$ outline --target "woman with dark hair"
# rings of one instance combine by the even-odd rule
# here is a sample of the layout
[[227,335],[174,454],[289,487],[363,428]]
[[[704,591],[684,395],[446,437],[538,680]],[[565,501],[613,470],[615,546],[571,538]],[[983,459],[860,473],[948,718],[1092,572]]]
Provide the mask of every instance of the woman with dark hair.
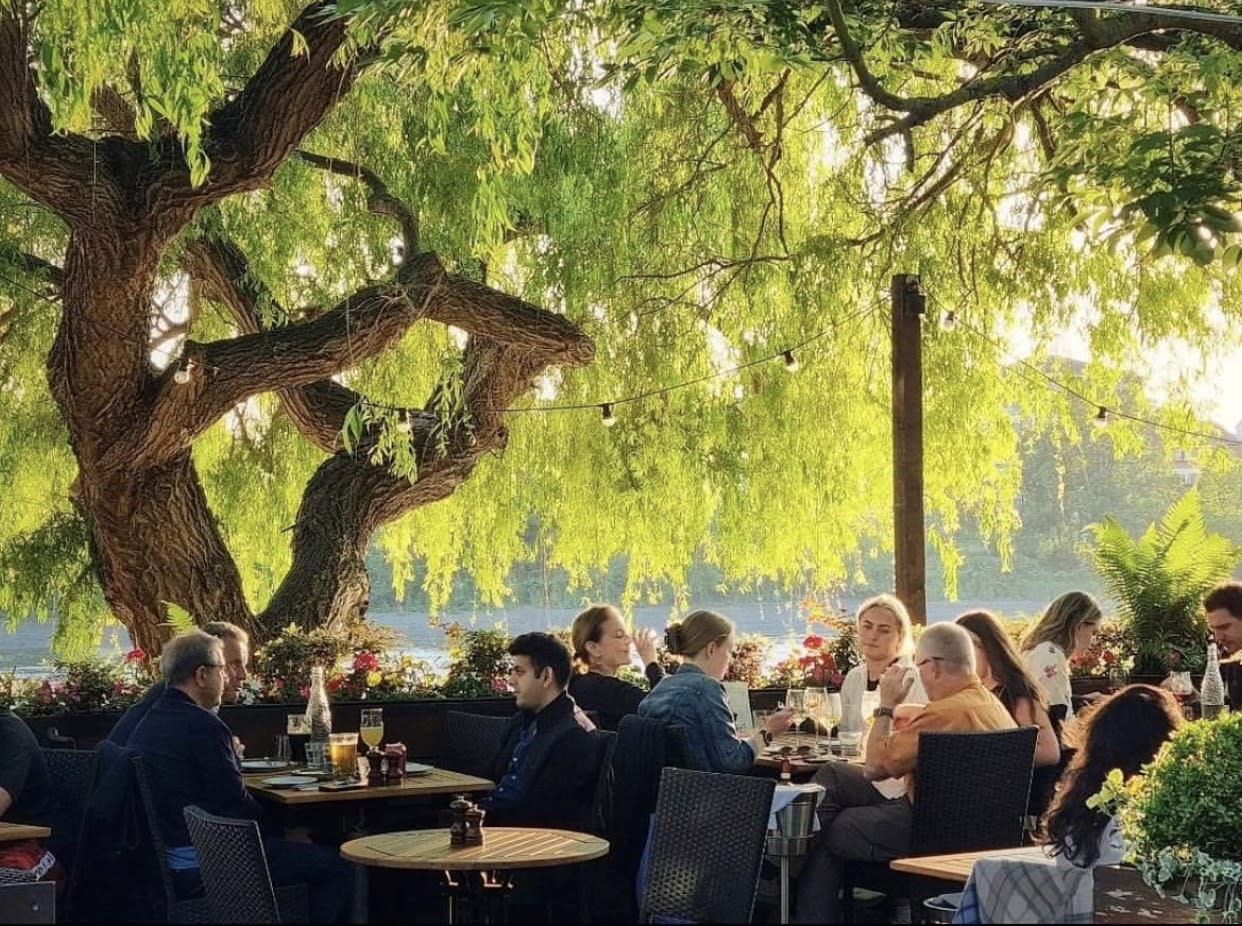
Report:
[[1169,692],[1147,685],[1131,685],[1114,695],[1087,708],[1080,717],[1074,738],[1077,750],[1069,765],[1061,788],[1045,820],[1044,828],[1052,853],[1079,867],[1087,868],[1102,864],[1117,864],[1124,855],[1124,844],[1113,819],[1105,813],[1087,807],[1087,799],[1099,792],[1111,769],[1119,769],[1127,780],[1153,759],[1164,743],[1184,720],[1178,704]]
[[963,613],[955,622],[968,632],[974,644],[976,656],[976,673],[983,685],[999,699],[1019,726],[1037,726],[1039,731],[1036,743],[1035,767],[1055,765],[1060,759],[1061,752],[1058,736],[1050,718],[1043,692],[1024,666],[1012,641],[997,618],[989,612],[980,610]]
[[582,710],[595,712],[599,718],[599,728],[615,732],[622,716],[635,713],[647,692],[617,676],[618,669],[631,664],[631,646],[636,649],[644,664],[646,676],[653,688],[664,676],[664,671],[656,660],[655,633],[645,628],[630,634],[619,611],[611,605],[591,605],[575,618],[571,632],[575,671],[569,683],[569,693]]

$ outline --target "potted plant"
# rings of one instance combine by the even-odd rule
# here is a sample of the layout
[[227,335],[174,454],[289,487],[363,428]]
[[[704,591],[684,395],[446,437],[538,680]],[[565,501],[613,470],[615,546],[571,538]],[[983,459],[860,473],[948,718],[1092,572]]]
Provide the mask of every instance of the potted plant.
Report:
[[1131,859],[1145,883],[1161,895],[1194,906],[1196,922],[1238,922],[1242,909],[1242,843],[1237,828],[1242,811],[1242,712],[1211,721],[1200,720],[1181,727],[1142,773],[1123,783],[1119,769],[1112,772],[1101,791],[1088,804],[1116,815]]
[[1170,507],[1158,523],[1152,524],[1136,539],[1111,517],[1090,527],[1096,539],[1092,559],[1135,644],[1134,674],[1164,677],[1173,668],[1203,673],[1208,632],[1202,606],[1203,595],[1223,576],[1231,575],[1242,553],[1227,537],[1206,530],[1198,492],[1192,489]]

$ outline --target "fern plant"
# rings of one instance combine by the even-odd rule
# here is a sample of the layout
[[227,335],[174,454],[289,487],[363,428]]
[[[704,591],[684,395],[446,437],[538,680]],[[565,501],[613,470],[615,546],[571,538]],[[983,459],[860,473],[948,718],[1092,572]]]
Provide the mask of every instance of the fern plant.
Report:
[[1111,597],[1118,603],[1120,617],[1127,623],[1136,643],[1135,674],[1163,675],[1172,669],[1203,671],[1208,630],[1202,607],[1203,594],[1224,577],[1231,575],[1242,554],[1242,550],[1221,534],[1209,532],[1204,523],[1198,490],[1192,489],[1176,502],[1136,540],[1112,517],[1091,526],[1095,539],[1092,560]]

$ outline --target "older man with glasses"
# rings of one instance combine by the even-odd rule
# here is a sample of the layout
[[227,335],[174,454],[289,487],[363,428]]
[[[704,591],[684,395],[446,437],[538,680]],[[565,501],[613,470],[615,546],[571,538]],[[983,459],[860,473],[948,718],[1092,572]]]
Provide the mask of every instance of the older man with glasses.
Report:
[[[972,640],[963,628],[949,623],[928,627],[918,644],[913,666],[930,702],[915,712],[901,730],[893,730],[894,711],[903,704],[915,682],[911,669],[898,665],[890,666],[879,681],[879,702],[867,741],[865,768],[837,763],[824,766],[814,779],[827,788],[819,807],[821,831],[798,880],[796,920],[802,923],[840,922],[842,917],[839,895],[844,861],[887,861],[908,854],[913,818],[914,772],[918,751],[918,737],[923,730],[956,732],[1008,729],[1016,724],[1001,702],[981,684],[975,672],[975,655]],[[888,797],[871,785],[873,781],[903,777],[906,787],[903,795]]]
[[[156,823],[167,847],[167,862],[180,898],[201,896],[202,888],[197,855],[190,841],[182,810],[194,804],[213,814],[233,818],[260,819],[260,808],[246,788],[229,728],[215,713],[230,681],[223,641],[198,629],[176,637],[165,646],[160,663],[166,689],[134,729],[127,746],[142,757],[152,791]],[[327,847],[265,836],[264,845],[272,881],[277,886],[305,883],[309,887],[312,917],[318,922],[344,922],[352,892],[352,867]]]

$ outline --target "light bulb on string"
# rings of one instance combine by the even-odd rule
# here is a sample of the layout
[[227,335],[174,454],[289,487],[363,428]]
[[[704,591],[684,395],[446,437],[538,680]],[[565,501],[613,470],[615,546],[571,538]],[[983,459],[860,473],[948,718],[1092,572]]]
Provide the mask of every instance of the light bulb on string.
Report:
[[1107,408],[1104,406],[1099,406],[1096,414],[1092,420],[1092,423],[1097,427],[1105,427],[1109,422],[1109,417]]
[[788,372],[795,372],[799,369],[800,365],[792,350],[787,350],[783,352],[784,365]]
[[941,314],[940,323],[941,329],[946,332],[953,332],[957,326],[957,320],[955,312],[951,310],[946,310]]
[[184,385],[190,382],[192,374],[192,368],[196,365],[194,360],[189,358],[183,357],[173,377],[174,381],[180,385]]
[[403,410],[399,414],[396,427],[400,432],[408,434],[412,431],[412,426],[408,412]]
[[603,403],[601,406],[601,416],[602,424],[606,427],[612,427],[616,422],[616,418],[613,411],[613,405],[610,403]]

